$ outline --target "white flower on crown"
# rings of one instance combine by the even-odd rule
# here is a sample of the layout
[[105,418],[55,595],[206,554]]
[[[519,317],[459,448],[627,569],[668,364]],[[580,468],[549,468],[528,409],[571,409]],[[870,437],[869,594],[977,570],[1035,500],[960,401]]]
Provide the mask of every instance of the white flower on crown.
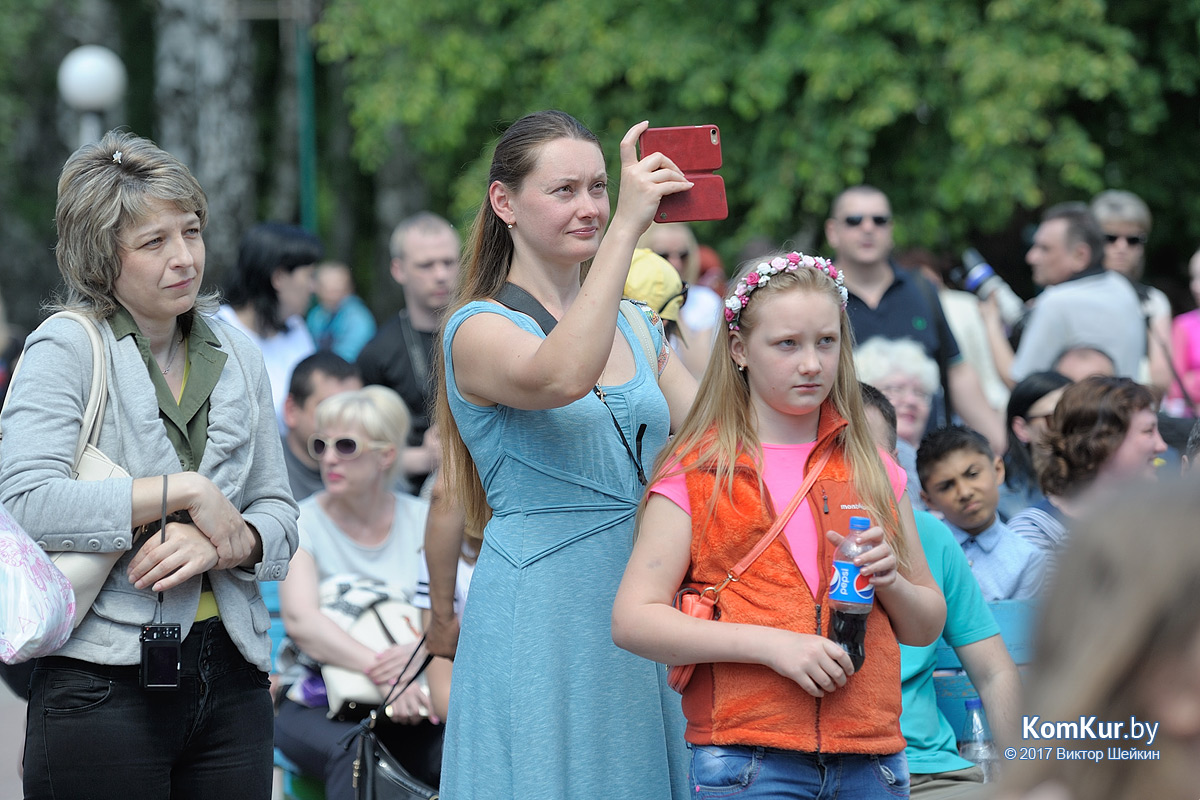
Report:
[[758,288],[769,283],[772,276],[784,272],[791,272],[802,266],[821,272],[834,280],[840,296],[842,310],[846,309],[848,302],[848,291],[845,286],[842,273],[828,260],[793,251],[785,256],[778,256],[770,260],[759,263],[738,282],[732,295],[726,298],[724,316],[730,331],[739,330],[740,313],[748,305],[749,295]]

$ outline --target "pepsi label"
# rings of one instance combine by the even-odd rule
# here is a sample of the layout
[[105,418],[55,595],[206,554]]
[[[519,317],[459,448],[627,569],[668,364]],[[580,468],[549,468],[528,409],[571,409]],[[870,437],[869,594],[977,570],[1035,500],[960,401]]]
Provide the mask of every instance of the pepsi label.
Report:
[[830,600],[861,604],[872,604],[874,599],[874,588],[868,577],[861,574],[860,567],[852,562],[835,560],[832,563],[832,572],[830,580],[828,596]]

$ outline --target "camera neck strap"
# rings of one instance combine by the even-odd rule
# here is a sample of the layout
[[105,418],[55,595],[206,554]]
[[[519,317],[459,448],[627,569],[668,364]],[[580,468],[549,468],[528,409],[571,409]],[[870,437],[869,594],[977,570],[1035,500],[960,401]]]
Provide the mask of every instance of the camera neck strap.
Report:
[[[161,543],[166,542],[165,531],[167,520],[168,475],[164,473],[163,479],[159,534]],[[157,602],[156,613],[158,618],[157,622],[161,624],[163,620],[163,614],[164,592],[160,591],[157,594]]]

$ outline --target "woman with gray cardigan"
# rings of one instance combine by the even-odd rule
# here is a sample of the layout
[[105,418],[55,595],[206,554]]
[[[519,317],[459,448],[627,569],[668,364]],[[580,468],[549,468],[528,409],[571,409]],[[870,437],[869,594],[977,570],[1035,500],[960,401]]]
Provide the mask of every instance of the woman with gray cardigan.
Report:
[[290,494],[262,355],[245,337],[210,316],[216,301],[199,293],[205,270],[206,195],[184,165],[143,138],[111,131],[97,144],[83,146],[67,161],[59,181],[56,255],[67,293],[62,305],[90,317],[101,335],[109,392],[97,446],[131,476],[89,482],[72,480],[71,470],[92,374],[91,344],[81,324],[58,317],[31,334],[4,413],[0,461],[0,501],[47,551],[125,552],[64,648],[36,663],[30,687],[24,774],[25,797],[270,798],[273,718],[267,673],[270,667],[269,619],[256,582],[282,579],[297,545],[296,506]]

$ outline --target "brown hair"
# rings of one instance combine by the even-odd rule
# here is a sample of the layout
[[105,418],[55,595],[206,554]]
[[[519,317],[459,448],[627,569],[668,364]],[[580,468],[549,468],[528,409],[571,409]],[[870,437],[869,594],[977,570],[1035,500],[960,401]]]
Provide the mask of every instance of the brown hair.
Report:
[[[456,310],[470,302],[495,297],[507,280],[513,253],[512,239],[506,225],[496,214],[487,198],[486,193],[470,231],[454,295],[443,317],[443,327]],[[500,183],[513,192],[519,191],[526,177],[536,168],[544,145],[558,139],[574,139],[590,142],[600,147],[598,138],[577,120],[562,111],[548,110],[530,114],[514,122],[500,138],[495,147],[487,184]],[[439,334],[435,355],[437,393],[434,410],[443,449],[443,467],[448,473],[450,490],[455,493],[465,512],[468,531],[481,532],[491,514],[476,466],[460,434],[450,409],[447,396],[444,348]]]
[[1084,488],[1093,481],[1101,468],[1121,444],[1137,411],[1154,407],[1154,398],[1150,390],[1128,378],[1093,376],[1067,387],[1063,393],[1049,422],[1049,428],[1042,447],[1035,454],[1039,481],[1044,492],[1049,495],[1068,496]]
[[[121,270],[120,232],[142,221],[149,212],[148,200],[157,199],[172,203],[182,211],[196,213],[202,231],[208,222],[207,197],[186,166],[150,141],[128,132],[110,131],[97,143],[84,145],[69,157],[59,178],[56,218],[58,241],[54,252],[67,292],[53,307],[70,308],[105,320],[117,310],[114,287]],[[197,297],[196,306],[206,311],[216,309],[216,295],[210,292]]]

